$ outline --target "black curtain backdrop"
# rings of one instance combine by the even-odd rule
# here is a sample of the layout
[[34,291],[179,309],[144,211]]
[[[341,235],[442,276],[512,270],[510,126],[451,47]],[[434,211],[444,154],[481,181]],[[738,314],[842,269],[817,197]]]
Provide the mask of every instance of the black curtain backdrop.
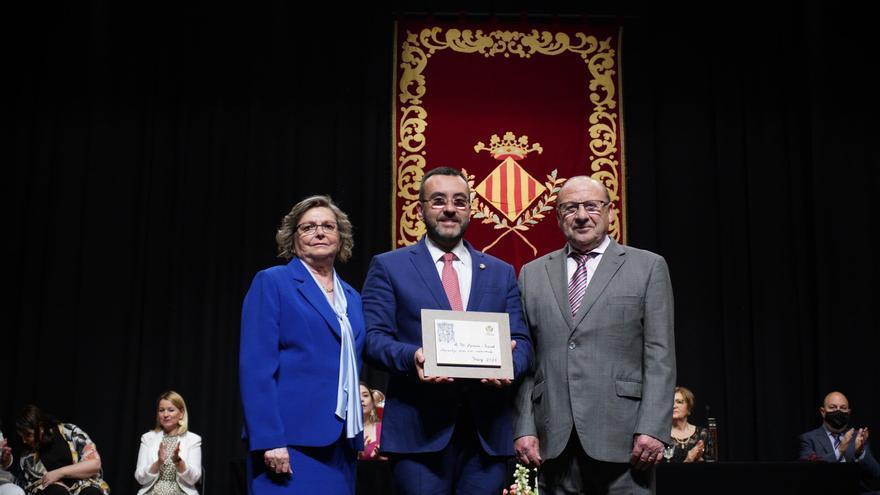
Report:
[[[106,477],[116,493],[132,493],[139,435],[153,425],[156,395],[172,387],[188,399],[191,429],[203,436],[207,487],[213,493],[239,493],[243,454],[237,366],[240,303],[255,271],[275,263],[274,231],[289,206],[310,193],[330,193],[350,215],[357,231],[354,257],[339,270],[352,285],[360,287],[371,257],[390,248],[392,45],[394,15],[412,13],[531,16],[540,25],[616,17],[623,23],[623,86],[630,244],[663,254],[670,264],[676,296],[678,380],[698,395],[694,421],[704,423],[707,404],[720,422],[722,459],[782,460],[796,457],[795,435],[819,424],[817,409],[825,392],[838,388],[849,396],[856,422],[880,432],[880,388],[877,384],[878,330],[874,283],[880,273],[872,235],[879,227],[873,193],[879,189],[873,42],[866,16],[832,3],[732,4],[714,12],[554,4],[443,8],[427,3],[372,10],[278,2],[212,3],[165,6],[98,1],[10,7],[4,21],[7,90],[4,173],[5,257],[0,415],[17,454],[20,444],[12,426],[16,412],[31,401],[90,432],[102,455]],[[381,388],[384,375],[367,369],[364,376]]]

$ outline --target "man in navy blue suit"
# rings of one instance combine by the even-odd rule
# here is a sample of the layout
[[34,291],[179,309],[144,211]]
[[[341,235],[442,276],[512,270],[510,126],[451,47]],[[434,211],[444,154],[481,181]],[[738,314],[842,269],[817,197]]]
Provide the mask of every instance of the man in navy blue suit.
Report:
[[[530,366],[532,346],[522,314],[520,297],[513,266],[477,250],[462,239],[470,219],[470,189],[464,177],[452,168],[442,167],[428,171],[420,186],[418,211],[428,233],[417,244],[379,255],[373,258],[362,292],[367,333],[365,357],[370,364],[389,372],[390,378],[387,392],[380,449],[390,460],[396,494],[477,494],[500,493],[504,483],[507,458],[513,455],[512,408],[512,385]],[[513,351],[514,380],[471,380],[425,375],[421,325],[421,309],[460,310],[508,313]]]
[[872,455],[868,443],[868,428],[854,428],[849,426],[851,410],[847,399],[841,392],[833,391],[826,396],[819,410],[824,422],[819,428],[800,435],[800,459],[822,462],[844,462],[857,463],[861,468],[863,493],[879,493],[870,491],[880,480],[880,465]]

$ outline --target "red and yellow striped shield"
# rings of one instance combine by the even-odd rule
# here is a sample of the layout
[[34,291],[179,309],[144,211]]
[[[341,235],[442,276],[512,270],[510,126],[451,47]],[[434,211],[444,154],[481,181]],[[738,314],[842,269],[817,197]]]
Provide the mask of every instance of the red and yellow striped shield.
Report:
[[545,187],[525,171],[512,157],[508,157],[491,172],[475,189],[476,193],[483,198],[497,210],[510,220],[515,221],[532,202],[546,191]]

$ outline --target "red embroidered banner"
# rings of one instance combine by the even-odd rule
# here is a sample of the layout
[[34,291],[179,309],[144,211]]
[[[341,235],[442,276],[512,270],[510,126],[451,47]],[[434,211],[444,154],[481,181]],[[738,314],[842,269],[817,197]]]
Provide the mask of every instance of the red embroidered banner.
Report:
[[557,191],[568,177],[587,174],[605,183],[612,197],[614,218],[609,231],[618,242],[626,242],[622,112],[620,92],[619,27],[615,25],[567,25],[551,28],[543,24],[540,29],[521,23],[471,25],[399,21],[396,29],[393,132],[394,138],[392,236],[395,247],[414,243],[426,232],[416,210],[420,180],[426,171],[442,165],[463,170],[472,187],[472,218],[466,237],[476,248],[512,263],[518,269],[522,264],[562,246],[564,239],[558,229],[555,211]]

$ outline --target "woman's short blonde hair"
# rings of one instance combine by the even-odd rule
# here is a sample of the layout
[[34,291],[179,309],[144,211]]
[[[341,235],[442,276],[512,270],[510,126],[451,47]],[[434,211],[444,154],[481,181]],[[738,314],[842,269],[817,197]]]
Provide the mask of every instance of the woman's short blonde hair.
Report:
[[[188,431],[188,410],[182,396],[174,390],[169,390],[160,395],[156,402],[157,410],[161,400],[168,400],[177,408],[183,412],[183,416],[179,422],[179,426],[177,430],[178,434],[182,434]],[[157,411],[156,423],[154,431],[160,431],[161,427]]]
[[680,393],[682,396],[688,408],[688,416],[692,412],[695,402],[695,397],[692,391],[685,387],[677,386],[674,390],[675,393]]
[[294,205],[288,214],[284,216],[276,234],[276,241],[278,249],[278,258],[289,259],[297,255],[294,239],[298,233],[297,226],[303,215],[312,208],[321,207],[329,208],[335,215],[339,234],[340,246],[336,258],[343,263],[350,259],[354,245],[353,236],[353,227],[347,216],[332,200],[329,195],[316,195],[307,198]]

